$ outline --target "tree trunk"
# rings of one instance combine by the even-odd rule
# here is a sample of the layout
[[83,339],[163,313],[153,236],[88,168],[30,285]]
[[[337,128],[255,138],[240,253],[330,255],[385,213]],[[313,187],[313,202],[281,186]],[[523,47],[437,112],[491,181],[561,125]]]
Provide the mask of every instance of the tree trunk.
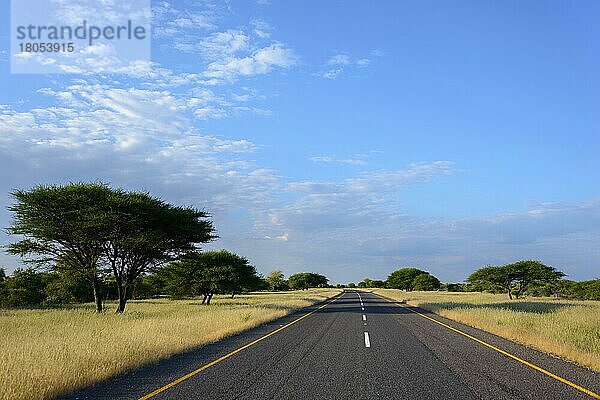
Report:
[[97,312],[102,314],[103,308],[103,304],[101,295],[100,290],[100,286],[98,278],[96,274],[93,274],[92,280],[93,292]]
[[209,294],[207,298],[206,305],[210,305],[210,302],[213,296],[212,292],[211,294]]
[[128,285],[126,284],[121,283],[117,283],[117,285],[119,300],[117,308],[115,312],[118,313],[123,313],[125,310],[127,299],[127,289]]
[[508,290],[508,295],[510,300],[511,300],[513,299],[512,294],[510,288]]
[[203,294],[203,299],[201,304],[203,305],[205,304],[208,297],[208,295],[207,294]]
[[231,295],[231,299],[233,299],[235,294],[235,292],[232,292]]
[[516,299],[519,299],[521,295],[522,294],[524,293],[526,288],[526,284],[522,281],[521,282],[520,280],[519,285],[517,292],[515,294]]

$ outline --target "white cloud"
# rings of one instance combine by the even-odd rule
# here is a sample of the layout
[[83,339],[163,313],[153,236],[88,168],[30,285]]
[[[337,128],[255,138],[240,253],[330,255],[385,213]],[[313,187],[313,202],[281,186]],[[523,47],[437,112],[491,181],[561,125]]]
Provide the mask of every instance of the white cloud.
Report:
[[243,31],[237,30],[229,30],[224,32],[217,32],[200,41],[197,45],[196,49],[202,53],[206,57],[211,60],[217,60],[243,52],[247,51],[250,47],[249,38]]
[[198,118],[203,120],[214,119],[219,119],[223,118],[227,116],[227,112],[223,108],[209,107],[205,107],[203,108],[199,108],[194,111],[194,115]]
[[331,157],[327,156],[314,156],[316,157],[311,157],[310,160],[314,162],[332,162],[335,160]]
[[292,50],[286,48],[281,44],[273,44],[273,45],[263,48],[255,52],[253,56],[256,62],[272,66],[287,68],[295,65],[297,61],[297,57]]
[[274,29],[270,24],[262,20],[253,20],[249,23],[253,28],[253,33],[262,39],[267,39],[271,37],[271,33]]
[[289,68],[297,63],[297,57],[292,50],[285,47],[281,44],[274,44],[258,50],[246,57],[228,57],[222,60],[211,63],[204,73],[204,77],[215,79],[216,82],[225,81],[231,82],[242,76],[251,76],[265,74],[272,71],[275,68]]
[[166,38],[198,37],[206,32],[217,28],[217,23],[222,13],[222,11],[213,6],[209,7],[199,2],[196,6],[203,8],[200,10],[194,10],[194,5],[187,5],[185,10],[179,9],[172,3],[165,1],[155,2],[152,7],[153,27],[153,31],[154,37],[159,39]]
[[241,102],[245,102],[249,101],[253,98],[251,94],[250,93],[240,94],[235,94],[235,93],[231,95],[231,96],[234,101]]
[[289,239],[289,234],[287,233],[285,233],[281,235],[276,237],[277,240],[279,240],[287,242]]
[[352,165],[364,165],[367,163],[364,158],[357,155],[356,157],[352,158],[341,159],[333,158],[329,156],[320,156],[310,157],[309,160],[313,162],[328,163],[336,163]]
[[357,66],[362,68],[366,67],[370,64],[370,60],[366,58],[362,58],[358,60],[357,59],[356,64]]
[[337,54],[329,58],[326,64],[329,65],[347,65],[351,63],[350,57],[346,54]]
[[357,69],[355,68],[363,69],[369,66],[371,62],[371,59],[365,58],[353,59],[350,55],[343,53],[339,53],[330,57],[325,63],[325,69],[322,71],[316,74],[317,75],[327,79],[334,80],[347,70]]
[[[289,185],[290,190],[311,193],[350,194],[355,195],[360,193],[364,194],[368,194],[372,193],[381,194],[392,192],[398,190],[404,186],[426,182],[437,176],[449,175],[455,172],[454,164],[449,161],[437,161],[433,162],[412,163],[408,169],[391,171],[387,170],[380,170],[361,173],[354,177],[345,179],[343,182],[313,182],[309,181],[301,182],[294,182]],[[332,160],[327,157],[322,157],[326,160]]]
[[202,188],[199,193],[214,193],[202,198],[220,209],[231,202],[235,195],[227,196],[243,188],[247,191],[242,197],[251,202],[249,185],[260,181],[258,198],[264,198],[263,194],[269,174],[267,170],[254,168],[251,162],[238,159],[239,155],[255,151],[256,145],[245,139],[223,139],[200,134],[194,126],[187,102],[165,91],[108,88],[104,86],[79,84],[68,87],[70,95],[46,89],[45,94],[54,96],[65,105],[19,112],[4,106],[0,111],[0,152],[6,165],[19,166],[20,171],[31,174],[26,182],[31,182],[31,178],[57,180],[106,178],[135,185],[146,184],[155,187],[169,186],[175,182],[181,185],[177,192],[187,186],[188,195],[199,192],[192,187]]
[[128,16],[134,21],[141,18],[149,20],[151,11],[149,8],[141,7],[132,8],[129,4],[116,0],[104,0],[97,2],[85,2],[85,4],[60,0],[53,0],[51,5],[52,13],[49,17],[54,21],[58,21],[64,24],[76,25],[81,24],[83,20],[92,21],[97,25],[115,25],[123,22],[123,17]]
[[447,162],[416,163],[405,170],[366,172],[342,181],[324,182],[303,181],[291,182],[287,185],[287,190],[295,195],[296,200],[280,208],[270,210],[264,220],[269,222],[263,227],[268,231],[275,229],[281,229],[301,237],[305,237],[319,233],[328,237],[335,236],[345,229],[352,233],[361,226],[388,226],[406,218],[394,199],[398,193],[408,186],[427,182],[437,176],[443,176],[453,171],[452,164]]
[[337,68],[335,69],[331,69],[326,71],[321,74],[321,76],[327,79],[336,79],[344,70],[341,68]]

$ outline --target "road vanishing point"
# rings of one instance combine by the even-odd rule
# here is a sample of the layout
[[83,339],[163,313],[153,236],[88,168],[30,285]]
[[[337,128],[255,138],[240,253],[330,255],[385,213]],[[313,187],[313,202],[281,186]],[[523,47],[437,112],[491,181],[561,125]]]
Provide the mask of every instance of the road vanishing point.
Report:
[[421,309],[392,301],[367,292],[347,291],[329,301],[221,341],[130,372],[65,397],[69,399],[269,399],[502,399],[600,399],[600,374],[480,330],[457,323]]

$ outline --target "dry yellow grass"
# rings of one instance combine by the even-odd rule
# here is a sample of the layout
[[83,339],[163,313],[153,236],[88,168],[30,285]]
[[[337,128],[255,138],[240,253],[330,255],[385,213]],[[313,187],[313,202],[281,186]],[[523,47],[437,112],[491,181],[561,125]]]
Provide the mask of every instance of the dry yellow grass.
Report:
[[429,310],[447,318],[467,324],[561,357],[600,372],[600,301],[583,301],[561,300],[550,298],[528,298],[510,301],[505,295],[474,293],[424,292],[407,292],[391,289],[373,289],[374,292],[396,300],[405,301],[409,304]]
[[94,314],[93,305],[84,305],[66,309],[28,310],[0,310],[0,399],[38,399],[49,398],[93,383],[141,365],[202,345],[207,344],[288,314],[293,311],[333,296],[340,291],[327,289],[316,289],[308,291],[243,295],[231,299],[217,295],[210,306],[201,306],[200,301],[192,300],[171,301],[165,300],[131,301],[125,314],[117,315],[110,312],[100,315]]

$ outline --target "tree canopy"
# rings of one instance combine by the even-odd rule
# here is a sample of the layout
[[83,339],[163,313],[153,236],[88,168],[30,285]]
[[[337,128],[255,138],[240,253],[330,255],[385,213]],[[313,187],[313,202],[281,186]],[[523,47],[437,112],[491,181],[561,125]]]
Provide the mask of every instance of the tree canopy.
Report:
[[103,244],[105,258],[114,276],[119,294],[119,304],[116,312],[123,312],[126,304],[128,293],[136,279],[147,271],[155,270],[166,263],[195,250],[197,244],[207,242],[214,238],[214,229],[205,212],[189,207],[173,206],[159,199],[152,197],[147,193],[115,191],[109,200],[110,214],[106,228],[109,234]]
[[386,283],[389,288],[400,289],[404,290],[409,291],[413,290],[414,286],[414,280],[417,276],[428,273],[416,268],[400,268],[390,274],[387,279]]
[[285,280],[283,272],[279,270],[274,270],[266,276],[265,280],[270,290],[274,291],[283,290],[287,288],[287,284]]
[[328,280],[325,276],[315,273],[304,272],[291,275],[288,279],[288,284],[291,289],[300,290],[305,290],[311,288],[319,287],[323,287],[327,286]]
[[213,295],[217,293],[227,293],[232,295],[244,291],[256,290],[261,285],[261,279],[256,272],[255,267],[250,264],[247,259],[222,249],[221,251],[209,251],[204,253],[196,252],[190,253],[180,260],[172,263],[163,271],[166,281],[167,289],[172,296],[177,297],[196,295],[203,295],[203,304],[210,304]]
[[470,283],[478,285],[487,285],[501,289],[507,292],[510,299],[514,296],[518,298],[525,292],[530,285],[545,282],[555,281],[565,276],[562,272],[557,270],[553,267],[547,266],[538,261],[530,260],[524,260],[502,266],[487,266],[479,269],[470,275],[467,280]]
[[434,276],[428,273],[424,274],[421,274],[415,277],[413,281],[413,286],[414,290],[421,291],[432,291],[441,289],[441,284],[439,280]]

